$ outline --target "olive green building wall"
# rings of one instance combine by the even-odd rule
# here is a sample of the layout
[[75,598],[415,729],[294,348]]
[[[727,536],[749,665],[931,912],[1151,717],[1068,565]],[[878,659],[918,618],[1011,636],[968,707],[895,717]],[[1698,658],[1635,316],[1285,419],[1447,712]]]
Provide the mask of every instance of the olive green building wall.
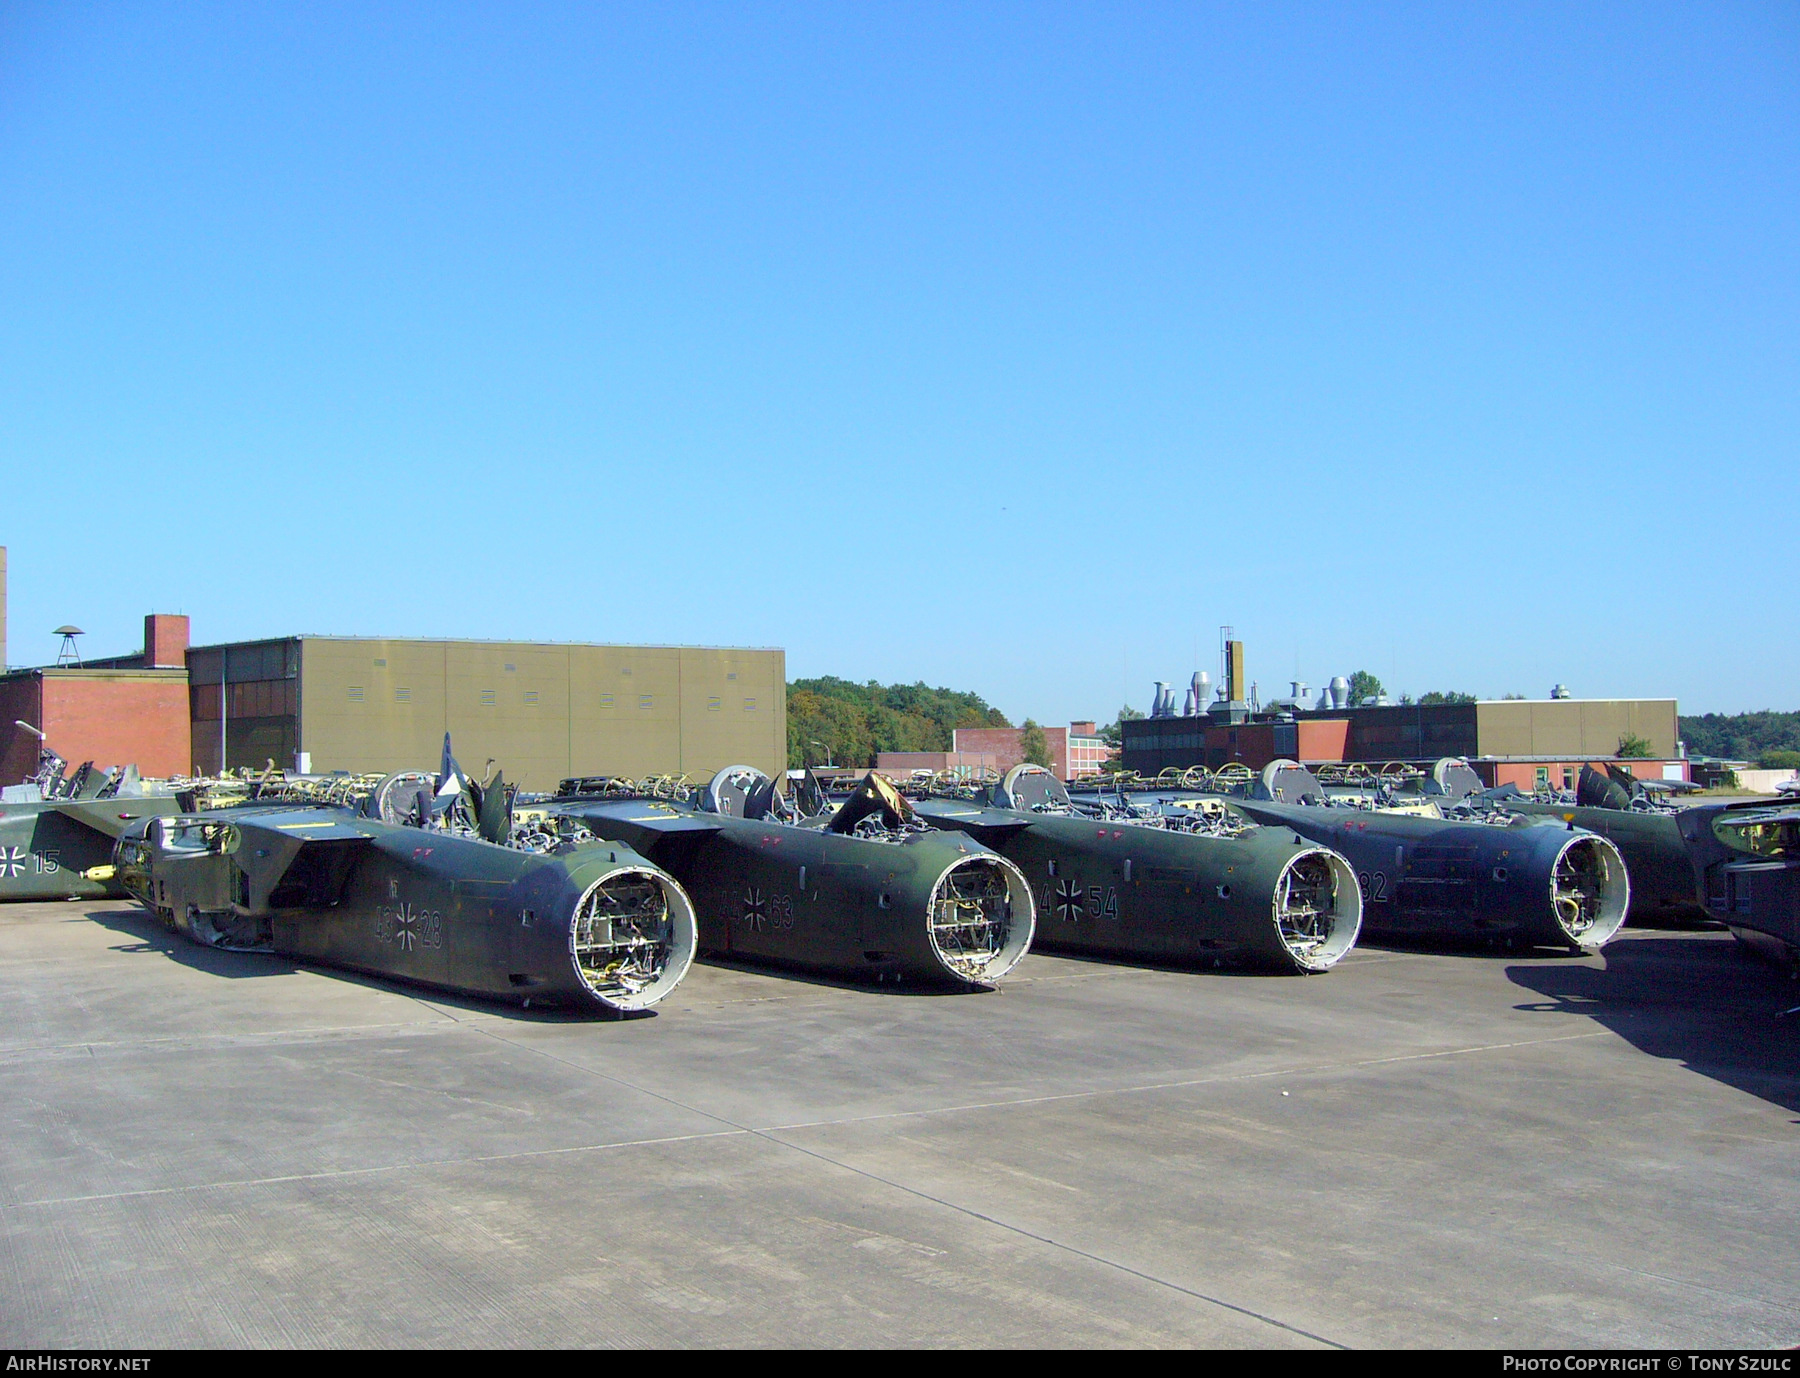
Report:
[[1631,734],[1648,740],[1650,758],[1673,759],[1677,756],[1678,718],[1676,700],[1562,700],[1483,701],[1475,705],[1479,752],[1483,756],[1530,756],[1576,758],[1614,755],[1623,736]]
[[435,768],[446,729],[463,768],[479,776],[489,757],[526,790],[545,791],[569,775],[683,773],[700,780],[725,765],[743,762],[775,775],[786,766],[785,653],[778,650],[305,637],[300,640],[300,745],[315,772]]

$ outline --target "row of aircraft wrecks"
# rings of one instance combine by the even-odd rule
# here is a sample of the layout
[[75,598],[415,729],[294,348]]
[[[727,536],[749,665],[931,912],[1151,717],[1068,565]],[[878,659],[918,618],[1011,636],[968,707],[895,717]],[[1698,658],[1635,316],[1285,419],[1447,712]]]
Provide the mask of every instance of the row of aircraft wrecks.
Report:
[[1800,805],[1744,800],[1671,809],[1629,777],[1585,769],[1575,797],[1486,789],[1466,762],[1317,775],[1293,761],[1070,788],[1035,765],[985,779],[922,778],[901,786],[872,771],[852,788],[830,790],[809,772],[789,790],[750,766],[727,767],[699,790],[680,779],[569,778],[550,796],[524,796],[493,771],[479,784],[459,768],[447,740],[438,770],[362,776],[239,775],[220,779],[141,781],[135,770],[74,772],[46,750],[38,776],[0,805],[0,899],[129,897],[196,944],[269,953],[480,996],[625,1013],[650,1008],[677,986],[697,953],[840,977],[986,988],[1002,980],[1031,948],[1103,958],[1314,973],[1331,969],[1364,934],[1386,941],[1448,940],[1593,953],[1625,923],[1717,919],[1757,950],[1793,965],[1800,959]]

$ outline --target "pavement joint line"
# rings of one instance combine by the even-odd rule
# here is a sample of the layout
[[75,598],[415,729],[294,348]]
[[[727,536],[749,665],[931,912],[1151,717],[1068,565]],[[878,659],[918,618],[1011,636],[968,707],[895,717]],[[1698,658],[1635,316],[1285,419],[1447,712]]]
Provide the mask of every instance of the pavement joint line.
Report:
[[645,1089],[610,1074],[581,1066],[542,1049],[533,1049],[490,1033],[496,1040],[538,1054],[572,1068],[653,1097],[679,1109],[717,1121],[742,1134],[787,1151],[805,1156],[952,1212],[981,1221],[1002,1230],[1189,1297],[1340,1350],[1349,1346],[1251,1309],[1199,1291],[965,1206],[837,1159],[826,1153],[776,1137],[780,1130],[760,1129],[738,1123],[727,1117]]
[[[522,1043],[420,998],[419,1003],[454,1026],[468,1028],[504,1044],[508,1044],[726,1126],[719,1131],[460,1158],[296,1174],[18,1203],[0,1208],[6,1210],[372,1175],[429,1166],[456,1166],[731,1137],[753,1137],[1033,1241],[1328,1346],[1348,1348],[1338,1342],[1267,1315],[1171,1281],[836,1159],[827,1153],[775,1137],[782,1132],[959,1111],[994,1108],[1290,1076],[1300,1076],[1495,1051],[1604,1036],[1612,1031],[1603,1029],[1553,1037],[1468,1046],[1305,1067],[1196,1078],[1015,1099],[755,1128],[641,1087],[606,1072]],[[1753,1304],[1758,1299],[1718,1291],[1699,1284],[1610,1263],[1617,1270]],[[379,1034],[391,1030],[426,1026],[435,1021],[407,1021],[340,1032]],[[273,1037],[304,1035],[324,1029],[287,1030]],[[86,1050],[130,1044],[62,1045]],[[183,1041],[173,1037],[148,1043]]]
[[[878,1184],[964,1216],[977,1220],[1025,1239],[1032,1239],[1044,1247],[1053,1248],[1107,1268],[1111,1268],[1145,1282],[1221,1308],[1265,1324],[1336,1349],[1349,1349],[1346,1344],[1263,1313],[1192,1288],[1118,1261],[1048,1236],[1022,1226],[950,1200],[881,1175],[833,1157],[827,1153],[779,1138],[778,1134],[799,1128],[823,1128],[832,1124],[859,1123],[868,1119],[897,1119],[906,1115],[940,1114],[940,1110],[965,1110],[978,1106],[944,1106],[938,1110],[917,1110],[890,1115],[866,1115],[843,1121],[819,1121],[813,1124],[797,1124],[793,1126],[771,1126],[767,1128],[753,1128],[728,1117],[649,1090],[597,1069],[591,1069],[543,1049],[535,1049],[483,1029],[495,1042],[508,1043],[527,1052],[532,1052],[573,1069],[649,1096],[681,1110],[726,1124],[734,1131],[801,1155]],[[1035,1105],[1044,1101],[1064,1101],[1092,1096],[1108,1096],[1117,1092],[1131,1092],[1135,1090],[1163,1090],[1176,1087],[1190,1087],[1225,1081],[1243,1081],[1270,1076],[1295,1076],[1291,1070],[1276,1070],[1276,1072],[1252,1072],[1241,1078],[1198,1078],[1159,1084],[1154,1087],[1125,1087],[1087,1092],[1072,1092],[1063,1096],[1035,1096],[1013,1101],[995,1101],[994,1106]],[[1562,1034],[1556,1038],[1536,1038],[1514,1043],[1495,1043],[1467,1049],[1443,1049],[1437,1052],[1417,1052],[1394,1058],[1378,1058],[1350,1063],[1345,1067],[1370,1067],[1396,1061],[1416,1061],[1422,1058],[1443,1058],[1466,1052],[1490,1052],[1511,1047],[1531,1047],[1537,1043],[1565,1043],[1576,1038],[1596,1038],[1612,1031],[1608,1029],[1598,1029],[1590,1033]],[[695,1137],[727,1137],[727,1135],[695,1135]]]
[[[370,1025],[344,1026],[304,1026],[299,1028],[232,1033],[170,1035],[132,1040],[88,1040],[70,1043],[0,1046],[0,1062],[38,1054],[85,1052],[91,1056],[96,1049],[128,1049],[158,1047],[170,1044],[193,1045],[246,1046],[278,1043],[284,1039],[327,1033],[342,1038],[385,1034],[397,1030],[429,1028],[436,1020],[412,1020]],[[449,1020],[453,1025],[463,1021]]]
[[1026,1228],[1022,1226],[847,1163],[821,1152],[777,1138],[770,1131],[752,1131],[757,1137],[949,1210],[984,1222],[1003,1230],[1169,1290],[1255,1320],[1335,1349],[1349,1350],[1351,1346],[1249,1308],[1182,1285],[1171,1280]]
[[[1741,1293],[1729,1292],[1692,1281],[1637,1268],[1601,1258],[1592,1260],[1614,1270],[1638,1277],[1646,1278],[1701,1292],[1737,1303],[1776,1309],[1782,1314],[1792,1315],[1796,1299],[1790,1298],[1777,1299],[1761,1298]],[[1789,1302],[1786,1309],[1782,1309],[1782,1300]]]
[[[828,1154],[778,1137],[783,1132],[986,1108],[999,1108],[1131,1093],[1289,1076],[1299,1076],[1572,1041],[1610,1035],[1612,1030],[1602,1029],[1567,1035],[1401,1055],[1300,1069],[1285,1069],[1223,1077],[1196,1078],[1134,1087],[1110,1088],[972,1105],[945,1107],[756,1129],[739,1124],[729,1118],[643,1089],[610,1074],[581,1066],[542,1050],[533,1050],[556,1061],[728,1125],[748,1135],[989,1225],[1107,1268],[1333,1348],[1347,1350],[1352,1347],[1268,1315],[1156,1275],[851,1164]],[[513,1040],[491,1035],[508,1044]]]
[[827,1128],[874,1121],[1059,1102],[1095,1097],[1181,1089],[1280,1077],[1301,1077],[1404,1062],[1424,1060],[1601,1037],[1613,1032],[1605,1029],[1541,1039],[1467,1047],[1305,1067],[1295,1067],[1049,1094],[1040,1096],[924,1108],[768,1126],[764,1132],[774,1133],[809,1128]]
[[434,1167],[453,1167],[513,1161],[752,1135],[755,1131],[737,1127],[727,1130],[595,1143],[456,1158],[407,1161],[381,1165],[199,1183],[0,1204],[0,1214],[22,1210],[141,1198],[269,1186],[300,1182],[325,1181]]
[[460,1158],[409,1162],[323,1172],[291,1174],[12,1203],[0,1207],[0,1213],[92,1203],[362,1177],[428,1167],[452,1167],[746,1136],[806,1156],[940,1207],[1175,1292],[1335,1348],[1349,1347],[1278,1319],[1038,1233],[836,1159],[827,1154],[776,1137],[776,1131],[756,1129],[630,1084],[620,1079],[481,1030],[497,1041],[543,1056],[591,1076],[597,1076],[727,1126],[719,1131]]

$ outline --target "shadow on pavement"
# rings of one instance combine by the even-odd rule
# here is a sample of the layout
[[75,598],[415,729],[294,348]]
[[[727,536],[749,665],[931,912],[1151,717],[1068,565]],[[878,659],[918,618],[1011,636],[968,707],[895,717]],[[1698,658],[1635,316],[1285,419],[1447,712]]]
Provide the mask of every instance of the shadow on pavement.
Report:
[[299,968],[288,959],[271,954],[243,953],[204,947],[168,930],[153,916],[143,909],[93,910],[81,917],[110,931],[137,941],[114,946],[112,950],[127,953],[157,953],[181,965],[213,975],[233,979],[293,974]]
[[[1175,973],[1200,977],[1243,978],[1254,980],[1286,980],[1316,973],[1303,973],[1293,968],[1237,957],[1215,957],[1203,954],[1187,956],[1148,954],[1127,951],[1079,950],[1034,945],[1032,951],[1037,954],[1096,967],[1126,968]],[[1357,950],[1353,945],[1346,957]]]
[[857,977],[812,971],[708,952],[696,957],[696,964],[808,985],[884,997],[948,997],[992,992],[992,986],[966,986],[949,982],[908,982],[897,980],[878,980],[873,976]]
[[1585,1014],[1651,1056],[1679,1061],[1689,1069],[1796,1112],[1800,1112],[1800,1016],[1781,1016],[1800,1001],[1800,987],[1780,970],[1755,958],[1725,933],[1640,932],[1619,937],[1602,950],[1603,967],[1585,963],[1519,965],[1508,969],[1509,980],[1545,998],[1516,1006],[1523,1011]]
[[113,952],[157,954],[187,968],[230,979],[289,975],[304,971],[371,990],[395,993],[449,1009],[489,1015],[522,1023],[607,1023],[656,1017],[655,1009],[615,1015],[604,1011],[548,1006],[526,1008],[516,1002],[445,990],[386,975],[375,976],[347,969],[295,961],[279,954],[247,953],[204,947],[166,929],[157,919],[142,909],[96,910],[79,917],[82,922],[90,921],[135,941],[113,946]]
[[1370,936],[1360,937],[1353,952],[1365,951],[1415,955],[1458,956],[1489,960],[1531,958],[1538,960],[1582,957],[1564,946],[1538,945],[1513,939],[1494,939],[1474,935],[1402,934],[1384,931]]

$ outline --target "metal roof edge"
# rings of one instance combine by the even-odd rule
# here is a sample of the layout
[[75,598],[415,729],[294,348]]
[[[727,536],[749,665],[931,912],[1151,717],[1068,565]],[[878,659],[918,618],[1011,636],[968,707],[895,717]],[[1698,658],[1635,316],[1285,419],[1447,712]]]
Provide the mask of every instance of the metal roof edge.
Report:
[[330,634],[310,632],[255,638],[219,643],[191,644],[189,650],[211,650],[309,640],[347,642],[371,642],[421,644],[452,644],[543,647],[589,647],[626,650],[723,650],[785,653],[785,647],[771,646],[711,645],[675,643],[607,643],[587,641],[537,641],[506,638],[429,637],[400,637]]

